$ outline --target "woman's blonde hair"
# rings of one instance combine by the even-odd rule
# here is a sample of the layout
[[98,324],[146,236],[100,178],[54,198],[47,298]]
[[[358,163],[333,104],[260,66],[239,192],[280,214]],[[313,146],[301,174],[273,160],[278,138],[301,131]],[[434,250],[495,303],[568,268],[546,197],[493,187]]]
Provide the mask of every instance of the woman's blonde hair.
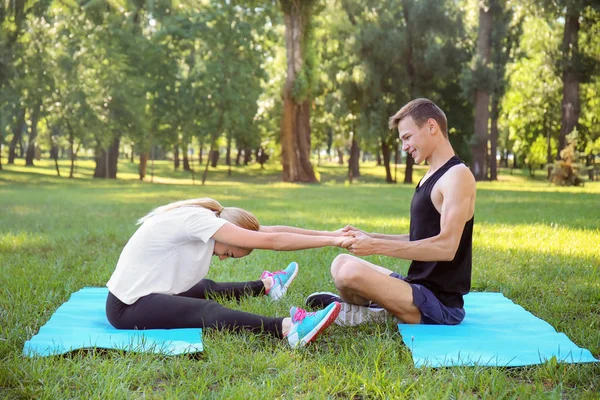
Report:
[[211,198],[198,198],[174,202],[157,208],[138,220],[137,224],[141,224],[153,216],[166,211],[186,206],[191,206],[202,207],[215,212],[216,216],[221,218],[242,228],[255,231],[259,230],[260,226],[259,222],[253,214],[240,208],[232,207],[224,207],[217,201]]

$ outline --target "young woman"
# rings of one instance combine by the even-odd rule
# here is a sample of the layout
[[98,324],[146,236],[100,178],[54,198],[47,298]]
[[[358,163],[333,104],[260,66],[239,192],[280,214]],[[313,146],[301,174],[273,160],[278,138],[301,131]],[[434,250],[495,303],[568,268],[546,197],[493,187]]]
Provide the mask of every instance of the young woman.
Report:
[[296,250],[329,246],[343,246],[347,237],[319,236],[286,232],[286,227],[267,227],[261,232],[258,220],[249,212],[238,208],[221,206],[219,202],[209,198],[199,198],[171,203],[156,209],[138,221],[141,225],[124,247],[115,270],[107,285],[109,291],[106,307],[108,320],[117,329],[213,328],[231,330],[249,330],[255,332],[267,332],[277,337],[286,338],[291,347],[305,346],[335,320],[340,310],[340,303],[333,303],[328,307],[314,314],[292,306],[290,318],[275,318],[252,314],[227,308],[206,297],[216,294],[238,298],[243,295],[268,295],[274,299],[280,299],[298,273],[298,265],[292,262],[285,271],[264,272],[258,281],[220,284],[206,278],[213,255],[220,259],[245,257],[254,249]]

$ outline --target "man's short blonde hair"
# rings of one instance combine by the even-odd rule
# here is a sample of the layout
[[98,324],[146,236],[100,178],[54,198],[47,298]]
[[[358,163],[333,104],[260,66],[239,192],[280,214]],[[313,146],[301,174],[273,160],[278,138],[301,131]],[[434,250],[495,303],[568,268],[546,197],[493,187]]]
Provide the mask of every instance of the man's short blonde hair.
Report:
[[448,139],[447,122],[447,118],[443,111],[434,103],[430,100],[425,98],[419,98],[411,101],[405,105],[394,115],[389,120],[389,126],[390,130],[397,130],[400,121],[408,117],[412,117],[418,127],[420,128],[431,118],[435,120],[439,126],[444,136]]

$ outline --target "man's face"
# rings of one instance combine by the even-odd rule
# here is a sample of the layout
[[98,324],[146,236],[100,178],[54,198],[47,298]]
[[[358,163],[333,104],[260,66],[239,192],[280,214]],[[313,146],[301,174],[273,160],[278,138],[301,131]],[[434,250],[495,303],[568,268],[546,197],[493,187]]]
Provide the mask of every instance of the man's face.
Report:
[[214,250],[213,252],[213,256],[218,256],[220,260],[224,260],[228,258],[240,258],[246,256],[250,253],[250,250],[243,248],[233,246],[218,242],[215,242]]
[[402,142],[402,150],[411,155],[417,165],[419,164],[428,158],[430,154],[430,125],[428,120],[420,129],[412,118],[410,116],[401,120],[398,126],[399,137]]

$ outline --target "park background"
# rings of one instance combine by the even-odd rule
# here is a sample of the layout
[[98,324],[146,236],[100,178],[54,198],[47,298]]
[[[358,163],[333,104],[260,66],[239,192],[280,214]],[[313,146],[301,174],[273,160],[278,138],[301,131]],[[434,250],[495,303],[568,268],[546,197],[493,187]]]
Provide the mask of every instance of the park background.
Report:
[[[553,360],[535,367],[416,369],[394,324],[329,329],[312,347],[294,352],[272,338],[205,331],[205,351],[199,359],[92,350],[55,358],[27,359],[21,355],[23,345],[68,297],[83,286],[103,286],[111,275],[120,252],[135,229],[135,221],[156,206],[178,199],[207,196],[254,212],[263,224],[282,224],[332,230],[349,223],[373,232],[406,233],[411,194],[427,166],[416,166],[400,151],[396,133],[387,130],[387,119],[413,97],[429,97],[448,115],[450,141],[478,179],[473,278],[474,291],[500,291],[600,358],[600,184],[597,180],[600,148],[600,9],[597,1],[566,0],[478,1],[391,0],[305,1],[14,1],[0,3],[0,286],[0,396],[11,398],[191,398],[403,398],[493,397],[596,398],[600,389],[599,366],[558,364]],[[208,276],[217,280],[248,280],[297,260],[302,271],[298,280],[280,303],[254,298],[227,305],[266,315],[284,315],[313,291],[334,289],[327,268],[339,249],[317,249],[293,253],[257,251],[247,258],[216,263]],[[367,259],[405,274],[409,262],[374,256]]]

